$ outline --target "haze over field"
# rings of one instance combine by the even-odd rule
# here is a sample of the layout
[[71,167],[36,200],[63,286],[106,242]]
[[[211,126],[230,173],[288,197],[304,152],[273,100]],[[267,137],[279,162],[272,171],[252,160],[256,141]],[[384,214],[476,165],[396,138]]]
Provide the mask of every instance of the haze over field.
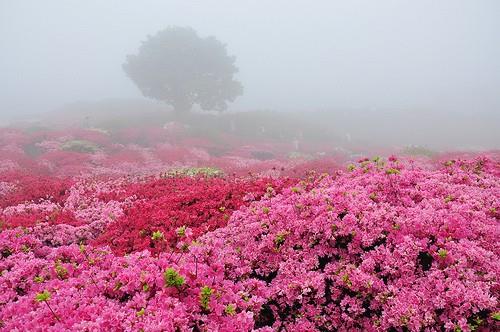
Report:
[[500,331],[500,245],[500,0],[142,0],[0,0],[0,299],[0,331],[236,331],[247,332],[412,331]]
[[500,135],[496,129],[500,124],[500,25],[500,3],[494,0],[466,1],[233,1],[11,1],[1,0],[0,5],[0,42],[2,49],[0,60],[0,123],[63,108],[69,103],[144,98],[121,68],[127,54],[135,54],[142,40],[169,26],[190,26],[203,37],[212,35],[227,45],[228,54],[236,56],[237,78],[244,87],[244,94],[229,106],[229,111],[264,110],[307,112],[320,110],[329,112],[333,129],[341,134],[393,143],[482,148],[499,148]]

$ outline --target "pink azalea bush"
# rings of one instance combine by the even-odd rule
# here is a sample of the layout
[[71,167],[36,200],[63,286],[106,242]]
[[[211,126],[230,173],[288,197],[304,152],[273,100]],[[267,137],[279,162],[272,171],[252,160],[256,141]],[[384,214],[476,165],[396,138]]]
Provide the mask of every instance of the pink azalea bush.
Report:
[[[147,249],[124,256],[115,255],[108,247],[79,244],[93,238],[112,225],[137,198],[127,188],[139,179],[116,178],[100,179],[89,177],[73,184],[55,204],[72,212],[84,225],[44,224],[3,230],[0,235],[0,328],[4,330],[233,331],[406,331],[493,331],[499,328],[499,236],[500,200],[499,163],[497,159],[479,158],[441,161],[438,166],[391,158],[387,161],[364,159],[342,171],[311,175],[303,180],[279,191],[271,191],[249,205],[235,210],[226,225],[207,232],[196,240],[190,227],[175,231],[180,241],[176,249],[153,255]],[[163,241],[161,233],[150,235],[156,241]],[[28,205],[20,205],[7,211],[13,213]],[[55,233],[63,240],[46,239]]]
[[260,304],[257,300],[245,301],[241,295],[252,289],[257,289],[261,283],[251,280],[237,284],[224,279],[221,266],[209,265],[191,260],[180,260],[180,255],[163,254],[154,258],[146,251],[125,257],[117,257],[105,250],[74,245],[55,248],[46,247],[31,236],[13,231],[5,231],[0,234],[0,245],[2,257],[0,264],[2,275],[0,286],[0,327],[4,330],[36,330],[59,331],[90,330],[109,331],[114,330],[141,331],[190,331],[197,326],[199,330],[242,331],[253,329],[253,308],[258,308]]
[[498,314],[498,278],[500,271],[498,237],[499,233],[498,220],[500,189],[498,178],[490,174],[499,166],[495,161],[481,159],[470,162],[456,162],[436,171],[425,171],[416,165],[399,162],[394,159],[387,164],[380,161],[363,161],[350,172],[321,177],[290,190],[279,196],[262,200],[254,205],[236,212],[227,227],[217,230],[201,239],[217,261],[224,262],[226,275],[233,280],[258,279],[266,282],[266,301],[256,319],[256,326],[272,326],[273,330],[287,329],[328,331],[333,330],[374,330],[407,329],[413,331],[491,328],[497,324],[492,317]]

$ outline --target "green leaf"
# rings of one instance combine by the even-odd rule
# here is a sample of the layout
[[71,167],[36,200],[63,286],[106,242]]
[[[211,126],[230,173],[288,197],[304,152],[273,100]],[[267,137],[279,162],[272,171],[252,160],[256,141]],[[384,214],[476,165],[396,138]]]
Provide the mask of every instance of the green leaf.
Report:
[[184,237],[185,235],[186,230],[186,226],[182,226],[182,227],[177,228],[176,232],[179,237]]
[[225,308],[225,313],[229,316],[234,316],[236,313],[236,306],[233,304],[228,304]]
[[400,174],[400,171],[398,169],[392,168],[390,168],[386,170],[386,174]]
[[35,281],[33,282],[40,283],[44,282],[45,279],[41,276],[35,276],[33,280]]
[[210,298],[214,291],[213,289],[208,286],[203,286],[200,291],[200,305],[202,308],[203,309],[207,311],[210,309],[209,306]]
[[35,299],[38,302],[44,302],[50,300],[51,295],[50,294],[47,290],[42,291],[44,292],[38,293],[36,294]]
[[185,281],[185,278],[180,275],[175,269],[171,268],[167,268],[164,273],[164,277],[165,285],[168,287],[176,287],[178,288],[184,285]]
[[153,233],[151,239],[154,241],[162,240],[164,238],[164,234],[160,231],[158,230],[154,232]]

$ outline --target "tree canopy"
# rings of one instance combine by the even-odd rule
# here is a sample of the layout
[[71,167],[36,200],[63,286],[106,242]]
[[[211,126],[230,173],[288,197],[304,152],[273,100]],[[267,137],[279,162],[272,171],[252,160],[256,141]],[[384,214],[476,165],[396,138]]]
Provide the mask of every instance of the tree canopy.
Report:
[[137,54],[128,55],[126,61],[123,65],[123,69],[145,96],[162,101],[172,106],[177,114],[189,112],[194,104],[198,104],[202,110],[216,110],[221,111],[227,109],[227,101],[231,102],[243,92],[242,84],[234,79],[234,75],[238,70],[234,63],[236,57],[228,55],[225,45],[213,37],[200,38],[193,28],[169,27],[152,36],[142,43]]

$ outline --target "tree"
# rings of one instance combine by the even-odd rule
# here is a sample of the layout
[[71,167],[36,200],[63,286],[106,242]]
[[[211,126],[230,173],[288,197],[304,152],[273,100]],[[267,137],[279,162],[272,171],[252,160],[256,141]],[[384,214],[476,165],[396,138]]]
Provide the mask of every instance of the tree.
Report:
[[213,37],[200,38],[192,28],[171,27],[159,32],[142,43],[137,55],[128,55],[126,61],[123,65],[123,69],[145,96],[162,101],[172,106],[178,116],[188,113],[194,104],[198,104],[203,110],[215,110],[222,111],[227,108],[227,101],[232,101],[244,91],[240,82],[234,80],[233,75],[239,70],[234,65],[235,57],[228,55],[224,44]]

